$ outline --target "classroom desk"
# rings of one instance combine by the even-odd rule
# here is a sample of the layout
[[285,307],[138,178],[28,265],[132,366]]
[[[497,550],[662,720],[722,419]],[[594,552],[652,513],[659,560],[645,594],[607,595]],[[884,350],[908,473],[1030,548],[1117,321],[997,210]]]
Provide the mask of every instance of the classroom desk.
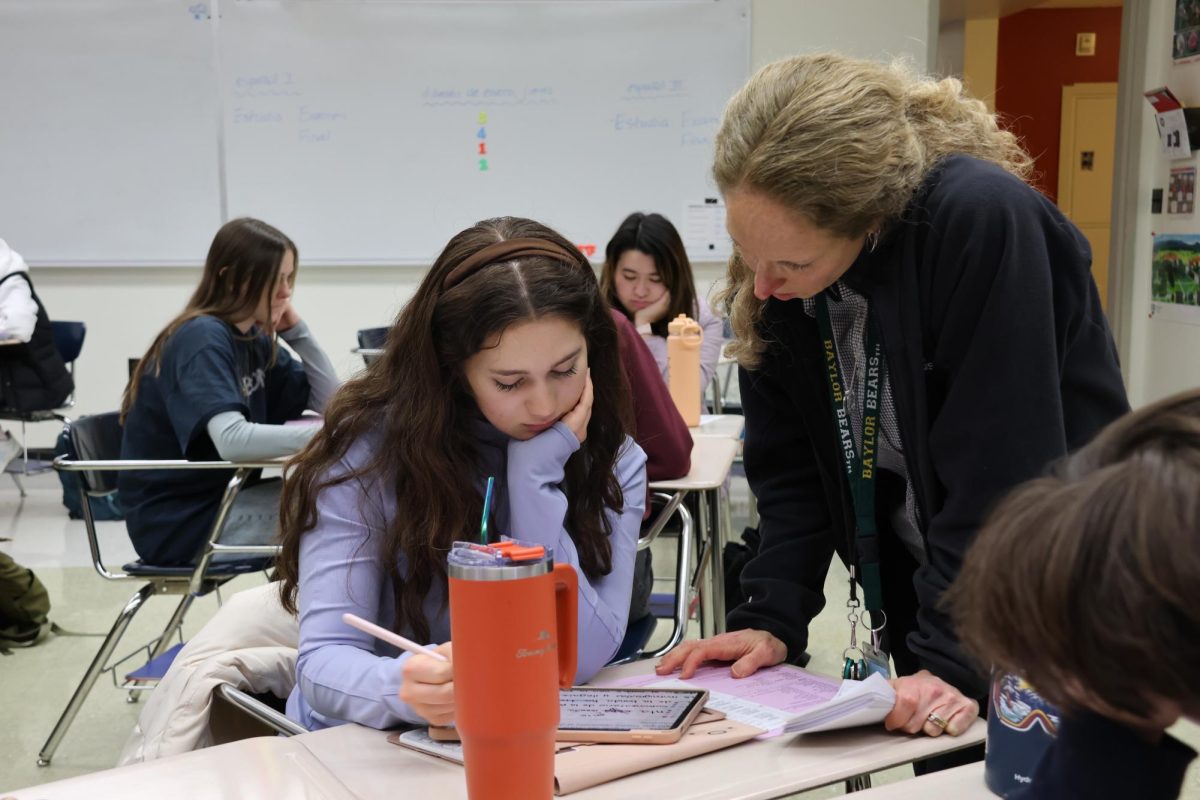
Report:
[[875,788],[856,794],[856,800],[930,800],[934,798],[953,798],[957,800],[995,800],[995,796],[987,788],[984,782],[984,766],[981,761],[959,767]]
[[690,472],[683,478],[650,482],[651,491],[686,494],[697,491],[701,496],[697,541],[700,547],[693,585],[701,591],[701,632],[704,637],[724,631],[724,574],[721,556],[723,542],[728,538],[725,530],[727,515],[721,513],[720,491],[728,476],[739,447],[738,440],[724,435],[699,435],[693,437]]
[[342,784],[302,742],[301,738],[259,737],[134,765],[102,771],[11,792],[0,791],[0,800],[73,800],[90,797],[156,800],[187,797],[191,800],[238,800],[242,798],[272,798],[338,800],[357,800],[356,796]]
[[737,440],[741,438],[745,425],[745,417],[738,414],[702,414],[699,425],[688,428],[694,437],[699,436],[723,436]]
[[[390,800],[398,796],[458,800],[467,798],[462,767],[388,743],[386,732],[350,724],[289,738],[271,737],[255,738],[136,765],[86,775],[5,794],[21,800],[65,800],[78,797],[160,798],[185,796],[205,800],[267,797]],[[983,742],[987,725],[980,719],[963,736],[934,738],[887,733],[881,726],[810,735],[787,735],[751,742],[628,777],[567,796],[575,800],[662,800],[771,800]],[[650,671],[654,665],[644,661],[605,669],[596,682],[605,683]],[[871,797],[938,797],[975,798],[976,794],[863,794],[864,800]],[[950,778],[931,776],[941,781],[960,780],[969,790],[973,782],[967,773],[956,769]],[[924,778],[899,784],[929,785]]]
[[[979,719],[965,735],[955,738],[889,734],[882,726],[814,735],[787,735],[744,744],[621,779],[567,796],[573,800],[662,800],[767,800],[843,781],[865,774],[983,742],[987,725]],[[357,726],[344,726],[296,737],[352,792],[365,800],[392,800],[402,780],[405,796],[458,800],[467,798],[462,767],[387,743],[386,734]],[[613,681],[653,669],[646,661],[605,669],[596,682]]]

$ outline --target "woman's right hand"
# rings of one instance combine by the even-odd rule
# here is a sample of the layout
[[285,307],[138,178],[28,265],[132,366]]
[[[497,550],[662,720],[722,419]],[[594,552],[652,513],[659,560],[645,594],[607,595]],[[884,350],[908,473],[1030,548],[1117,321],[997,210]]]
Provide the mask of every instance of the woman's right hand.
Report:
[[709,660],[732,661],[731,673],[734,678],[743,678],[754,674],[758,669],[782,663],[787,657],[787,649],[783,642],[768,632],[754,629],[747,629],[717,635],[709,639],[684,641],[660,660],[656,668],[657,675],[666,675],[681,668],[680,679],[685,680],[693,676],[699,666]]
[[671,295],[669,290],[664,290],[663,294],[656,300],[652,304],[634,312],[634,323],[635,327],[645,324],[653,324],[661,320],[668,312],[671,300]]
[[447,642],[432,649],[446,657],[448,661],[439,661],[422,654],[415,654],[406,661],[402,670],[402,682],[398,693],[399,699],[407,704],[414,712],[433,725],[446,726],[454,722],[454,691],[451,643]]

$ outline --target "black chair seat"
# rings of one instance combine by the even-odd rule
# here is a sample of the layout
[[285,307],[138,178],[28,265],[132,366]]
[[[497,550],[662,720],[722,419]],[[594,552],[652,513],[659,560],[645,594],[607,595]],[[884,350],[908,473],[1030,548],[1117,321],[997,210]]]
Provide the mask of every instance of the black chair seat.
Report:
[[[124,564],[123,569],[127,574],[145,578],[166,577],[190,578],[196,570],[195,566],[183,566],[171,567],[146,564],[140,560]],[[269,567],[272,559],[255,559],[213,563],[207,569],[205,575],[215,577],[262,571]]]

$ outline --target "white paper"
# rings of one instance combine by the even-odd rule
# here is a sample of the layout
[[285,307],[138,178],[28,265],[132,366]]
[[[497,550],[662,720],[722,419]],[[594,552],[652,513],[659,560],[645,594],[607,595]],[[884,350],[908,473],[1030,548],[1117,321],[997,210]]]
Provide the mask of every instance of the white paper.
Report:
[[1163,152],[1170,159],[1191,158],[1191,150],[1184,111],[1178,108],[1156,114]]
[[732,244],[725,227],[725,205],[717,198],[706,198],[696,202],[689,203],[685,206],[683,230],[681,232],[686,251],[692,260],[726,260],[732,253]]
[[875,673],[862,681],[844,680],[835,697],[821,705],[793,717],[786,726],[786,732],[817,732],[881,723],[895,705],[895,693],[888,681],[879,674]]

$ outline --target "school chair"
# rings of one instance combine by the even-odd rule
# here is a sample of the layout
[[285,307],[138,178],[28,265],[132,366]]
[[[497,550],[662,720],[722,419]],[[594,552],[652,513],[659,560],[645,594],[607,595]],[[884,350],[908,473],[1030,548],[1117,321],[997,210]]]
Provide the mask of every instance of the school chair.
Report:
[[362,351],[376,351],[381,349],[385,346],[390,327],[371,327],[357,330],[358,347],[354,348],[353,352],[362,354],[365,364],[369,364],[378,356],[372,353],[366,353]]
[[[39,409],[28,411],[0,410],[0,420],[20,421],[21,427],[21,459],[12,461],[5,469],[16,485],[22,498],[27,495],[20,477],[44,472],[52,468],[48,462],[36,459],[31,463],[26,444],[26,427],[28,423],[58,420],[65,423],[70,421],[62,412],[74,406],[75,391],[73,391],[61,405],[51,409]],[[74,364],[80,355],[86,332],[86,323],[73,321],[50,321],[54,344],[74,381]]]
[[[153,676],[163,674],[181,643],[169,651],[173,638],[182,640],[181,629],[185,616],[195,599],[215,591],[238,575],[265,569],[279,549],[275,545],[241,546],[222,545],[220,539],[228,514],[242,486],[255,469],[279,466],[279,462],[192,462],[184,460],[121,460],[120,455],[122,433],[117,411],[84,417],[68,424],[66,430],[78,459],[56,458],[53,465],[56,470],[75,472],[79,477],[79,489],[87,537],[94,568],[103,579],[115,581],[139,581],[143,584],[123,607],[39,753],[37,764],[46,767],[100,674],[110,672],[115,686],[129,690],[129,702],[136,702],[138,692],[154,688]],[[210,535],[195,566],[163,566],[134,561],[115,571],[104,564],[89,498],[112,495],[117,489],[116,472],[133,469],[142,470],[175,469],[216,469],[233,470],[218,509]],[[130,623],[149,597],[160,595],[181,596],[178,605],[161,634],[129,655],[112,662],[112,655]],[[119,683],[116,672],[123,664],[144,651],[148,666],[134,672],[142,675]],[[213,562],[213,557],[220,552],[246,557],[231,561]]]
[[[624,639],[609,664],[614,665],[649,658],[660,658],[683,641],[690,615],[693,583],[691,559],[694,542],[693,516],[684,501],[686,491],[673,494],[652,493],[651,502],[663,504],[650,526],[643,531],[637,546],[638,553],[645,550],[657,539],[673,516],[679,516],[679,526],[673,594],[651,594],[649,613],[637,620],[630,620]],[[672,619],[674,627],[667,641],[659,648],[651,652],[644,650],[654,632],[659,618]]]

